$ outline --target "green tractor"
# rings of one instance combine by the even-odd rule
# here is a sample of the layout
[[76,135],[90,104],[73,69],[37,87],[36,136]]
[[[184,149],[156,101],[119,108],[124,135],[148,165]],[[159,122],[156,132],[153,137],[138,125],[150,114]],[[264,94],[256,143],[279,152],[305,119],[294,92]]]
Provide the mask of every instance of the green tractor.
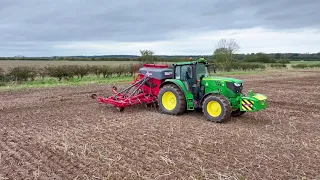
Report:
[[201,58],[196,61],[182,62],[173,64],[173,73],[172,78],[165,80],[160,86],[160,90],[158,96],[158,104],[161,111],[163,113],[174,115],[178,115],[184,113],[185,111],[202,110],[206,118],[211,121],[218,122],[222,122],[229,119],[232,116],[240,116],[246,112],[256,112],[264,109],[268,107],[267,97],[262,94],[255,94],[250,90],[248,97],[242,92],[243,86],[243,81],[238,79],[232,78],[213,76],[209,76],[208,70],[209,64],[204,58]]

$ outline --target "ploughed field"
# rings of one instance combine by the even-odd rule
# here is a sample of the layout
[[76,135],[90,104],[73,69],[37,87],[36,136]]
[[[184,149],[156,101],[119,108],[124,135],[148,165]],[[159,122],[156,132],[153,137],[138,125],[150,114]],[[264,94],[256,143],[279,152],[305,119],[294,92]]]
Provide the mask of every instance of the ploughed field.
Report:
[[[0,179],[138,179],[239,179],[243,178],[254,179],[320,179],[320,72],[297,71],[293,72],[283,72],[279,71],[268,74],[231,76],[239,78],[244,80],[245,91],[251,89],[255,92],[259,92],[268,96],[269,108],[264,111],[253,113],[247,113],[242,116],[220,124],[207,121],[201,112],[186,113],[180,116],[173,116],[162,114],[155,109],[138,106],[128,108],[121,112],[110,106],[100,104],[88,96],[94,93],[110,93],[112,85],[95,85],[76,87],[64,87],[45,89],[10,92],[0,92]],[[119,84],[118,89],[125,86]]]

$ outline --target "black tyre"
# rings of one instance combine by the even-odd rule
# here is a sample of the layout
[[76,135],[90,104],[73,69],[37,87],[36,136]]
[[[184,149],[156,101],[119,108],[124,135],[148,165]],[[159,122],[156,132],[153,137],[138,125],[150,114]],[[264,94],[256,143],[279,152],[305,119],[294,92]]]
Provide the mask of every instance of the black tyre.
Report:
[[245,112],[246,111],[240,111],[240,109],[238,109],[236,110],[231,112],[231,116],[236,117],[243,115]]
[[202,108],[195,108],[195,111],[198,112],[202,112]]
[[171,85],[166,85],[160,89],[160,91],[158,97],[158,102],[160,110],[162,113],[174,115],[178,115],[183,113],[186,107],[186,101],[184,93],[175,85],[173,84],[169,84]]
[[202,106],[203,112],[206,118],[211,121],[216,122],[221,122],[225,121],[229,119],[231,115],[231,106],[229,100],[223,96],[219,95],[208,95],[210,96],[206,97],[204,101]]
[[[240,111],[240,108],[231,112],[231,116],[236,117],[238,117],[244,114],[246,111]],[[244,93],[242,93],[243,96],[248,96]],[[241,102],[240,103],[241,105]]]

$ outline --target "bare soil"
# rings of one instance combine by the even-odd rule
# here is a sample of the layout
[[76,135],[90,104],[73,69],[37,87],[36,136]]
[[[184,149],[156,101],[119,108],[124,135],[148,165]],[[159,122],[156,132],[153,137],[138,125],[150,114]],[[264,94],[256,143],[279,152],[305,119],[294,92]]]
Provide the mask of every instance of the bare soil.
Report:
[[221,124],[207,121],[201,112],[194,112],[186,113],[180,116],[173,116],[162,114],[155,109],[142,106],[130,107],[121,112],[110,106],[101,104],[89,97],[92,93],[110,93],[112,85],[108,86],[97,85],[93,86],[65,87],[42,89],[37,89],[0,93],[0,179],[162,179],[298,179],[320,179],[320,72],[312,71],[279,72],[269,74],[233,76],[244,80],[245,91],[251,90],[267,95],[269,100],[269,108],[264,111],[253,113],[246,113],[242,116]]

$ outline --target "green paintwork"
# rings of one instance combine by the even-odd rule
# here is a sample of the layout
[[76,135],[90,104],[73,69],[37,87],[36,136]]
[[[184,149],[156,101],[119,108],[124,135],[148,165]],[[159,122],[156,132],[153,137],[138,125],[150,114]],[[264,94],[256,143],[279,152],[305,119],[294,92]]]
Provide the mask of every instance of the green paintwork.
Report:
[[175,64],[177,65],[189,65],[195,63],[192,61],[188,62],[179,62]]
[[[234,110],[240,109],[240,111],[255,112],[264,109],[268,107],[267,97],[262,94],[255,94],[251,91],[249,91],[249,96],[247,97],[242,93],[236,93],[227,87],[227,83],[231,83],[242,84],[243,82],[242,80],[234,78],[215,76],[206,76],[202,78],[201,85],[205,86],[205,92],[201,102],[197,102],[201,104],[207,95],[214,94],[219,94],[224,96],[229,99],[233,111]],[[187,101],[187,110],[193,110],[195,105],[194,103],[193,94],[190,92],[188,92],[184,84],[181,80],[175,79],[167,79],[166,82],[170,83],[170,82],[180,86],[184,93]],[[253,106],[252,110],[244,109],[242,106],[242,100],[249,100],[253,102]],[[196,63],[194,62],[202,63],[206,63],[205,58],[201,58],[196,61],[182,62],[176,63],[176,65],[188,65]]]
[[199,58],[199,60],[195,61],[181,62],[176,63],[176,65],[188,65],[196,63],[196,62],[201,63],[206,63],[206,60],[203,58]]
[[166,79],[164,83],[162,84],[165,85],[167,83],[173,83],[177,85],[177,86],[181,88],[181,89],[185,95],[185,96],[187,103],[187,110],[194,110],[194,103],[193,99],[194,101],[193,94],[190,92],[188,92],[184,84],[181,80],[175,79]]
[[[203,78],[201,83],[205,86],[205,92],[207,93],[214,92],[214,94],[219,94],[224,96],[228,98],[232,107],[232,111],[240,108],[241,111],[253,112],[265,109],[268,105],[266,96],[261,94],[254,94],[251,90],[250,93],[251,94],[249,97],[245,97],[242,93],[235,93],[230,89],[228,88],[226,83],[228,82],[235,83],[243,83],[243,81],[238,79],[225,77],[217,77],[214,76],[210,77],[205,77]],[[254,102],[254,106],[253,110],[247,110],[242,108],[242,99],[246,99],[250,100]],[[260,97],[264,99],[263,101],[265,101],[264,103],[255,97]]]
[[232,90],[228,88],[226,83],[228,82],[235,83],[242,83],[242,81],[237,79],[232,78],[214,77],[204,77],[201,82],[201,83],[205,88],[205,93],[213,92],[214,91],[218,91],[220,95],[221,94],[227,97],[228,98],[233,98],[238,96],[241,94],[235,94]]
[[225,77],[215,76],[206,76],[208,77],[204,77],[203,80],[208,81],[221,81],[230,82],[239,83],[243,83],[243,81],[238,79]]
[[241,111],[254,112],[265,109],[268,107],[268,103],[267,98],[265,95],[258,93],[254,94],[251,90],[249,93],[249,97],[240,97],[240,101],[241,103],[243,99],[248,100],[252,100],[250,101],[254,102],[252,110],[243,109],[241,104],[240,109]]

